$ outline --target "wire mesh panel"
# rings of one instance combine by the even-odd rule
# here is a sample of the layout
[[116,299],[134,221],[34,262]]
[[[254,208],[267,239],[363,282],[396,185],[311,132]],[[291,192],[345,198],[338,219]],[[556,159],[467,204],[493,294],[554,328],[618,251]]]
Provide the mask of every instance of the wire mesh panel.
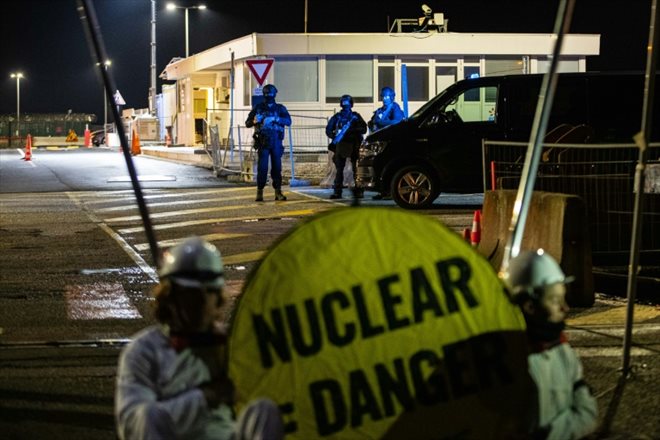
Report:
[[[632,144],[544,144],[534,190],[578,195],[583,199],[587,207],[594,263],[605,265],[625,265],[629,259],[634,202],[634,178],[640,151]],[[642,208],[643,234],[641,252],[642,264],[660,266],[660,184],[660,144],[651,144],[644,189],[646,194]],[[490,189],[518,189],[527,147],[527,143],[512,143],[485,141],[483,150],[485,179]]]
[[[325,128],[332,112],[324,110],[290,110],[292,125],[285,130],[283,142],[284,152],[282,159],[282,173],[284,178],[291,181],[295,179],[306,179],[313,183],[318,183],[325,175],[327,171],[327,152],[328,139],[325,133]],[[229,110],[220,110],[215,109],[207,111],[208,120],[218,121],[217,128],[222,159],[219,164],[219,170],[243,175],[245,181],[253,180],[256,170],[253,134],[255,129],[244,126],[250,110],[242,110],[234,111],[232,115]]]

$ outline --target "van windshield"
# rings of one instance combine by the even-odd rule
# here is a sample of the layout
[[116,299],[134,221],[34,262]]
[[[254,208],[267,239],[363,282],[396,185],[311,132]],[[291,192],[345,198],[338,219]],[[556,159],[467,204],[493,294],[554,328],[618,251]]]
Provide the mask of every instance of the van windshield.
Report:
[[411,118],[412,119],[423,117],[427,124],[435,124],[443,121],[466,122],[496,122],[497,114],[497,101],[498,87],[494,85],[479,84],[469,88],[461,90],[458,93],[455,88],[450,87],[420,108]]
[[413,120],[419,118],[423,114],[430,108],[432,107],[448,93],[448,90],[452,89],[452,87],[448,87],[450,88],[444,90],[433,98],[427,102],[421,107],[412,115],[408,118]]

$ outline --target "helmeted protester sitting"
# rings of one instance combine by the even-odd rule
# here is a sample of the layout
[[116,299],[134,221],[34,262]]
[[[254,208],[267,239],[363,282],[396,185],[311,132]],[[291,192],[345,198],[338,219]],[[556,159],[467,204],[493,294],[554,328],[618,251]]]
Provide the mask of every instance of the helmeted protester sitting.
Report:
[[520,305],[526,322],[530,353],[528,357],[529,372],[536,385],[537,395],[537,406],[531,418],[530,434],[532,438],[553,439],[580,439],[596,430],[598,409],[597,404],[584,379],[581,361],[569,344],[563,331],[565,327],[565,319],[569,308],[565,301],[566,285],[572,279],[566,276],[556,261],[542,250],[522,252],[511,260],[502,277],[511,292],[513,300]]
[[279,439],[283,437],[283,425],[278,409],[269,399],[260,399],[248,405],[236,424],[233,410],[234,388],[227,374],[226,332],[218,320],[223,298],[224,277],[221,256],[215,246],[199,238],[193,237],[164,252],[160,274],[160,283],[154,288],[156,324],[141,330],[121,352],[118,369],[115,399],[115,412],[118,435],[120,439],[169,439],[180,438],[203,439],[257,438],[262,439]]

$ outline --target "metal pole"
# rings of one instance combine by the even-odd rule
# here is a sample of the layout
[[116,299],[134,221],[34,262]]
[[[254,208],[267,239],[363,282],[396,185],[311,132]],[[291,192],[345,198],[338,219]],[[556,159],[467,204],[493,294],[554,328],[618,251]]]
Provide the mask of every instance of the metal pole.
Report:
[[156,57],[156,0],[151,0],[151,54],[150,77],[149,102],[150,112],[152,116],[156,116],[156,66],[157,62]]
[[189,8],[186,7],[185,10],[185,53],[186,59],[189,55]]
[[[16,128],[16,133],[15,133],[18,138],[20,144],[20,79],[24,76],[20,71],[15,73],[10,73],[10,77],[16,79],[16,90],[17,102],[16,109],[17,107],[16,114],[16,121],[17,119]],[[9,142],[11,146],[11,129],[10,127],[9,138]]]
[[16,78],[17,90],[17,128],[16,132],[17,136],[19,139],[19,145],[20,143],[20,81],[21,75],[17,74]]
[[308,0],[305,0],[304,5],[304,33],[307,33],[308,12]]
[[635,141],[639,148],[639,157],[634,179],[634,190],[635,194],[632,229],[631,250],[628,271],[626,326],[624,336],[622,371],[623,377],[627,377],[630,371],[630,353],[632,341],[632,331],[634,316],[634,304],[636,296],[637,282],[637,272],[639,264],[639,249],[642,238],[642,209],[644,197],[644,183],[645,169],[648,152],[648,145],[651,133],[657,61],[657,46],[660,42],[660,34],[656,28],[660,19],[660,12],[657,7],[657,0],[653,0],[651,7],[651,21],[650,21],[644,96],[641,125],[641,131],[634,136]]
[[510,234],[504,252],[500,272],[505,272],[509,264],[509,260],[519,254],[527,216],[532,196],[542,149],[542,144],[546,131],[558,78],[557,70],[564,36],[569,29],[575,0],[562,0],[559,5],[556,18],[554,32],[556,39],[549,70],[543,78],[529,142],[521,179],[513,209],[511,224],[509,230]]
[[[108,145],[107,136],[107,124],[108,108],[107,95],[105,92],[105,88],[103,89],[104,103],[104,145]],[[107,70],[108,65],[106,60],[106,62],[104,62],[104,69]]]
[[107,96],[104,89],[103,97],[104,95],[104,144],[107,145],[107,106],[108,108],[107,100]]
[[[145,233],[149,246],[154,265],[158,268],[160,267],[160,254],[149,213],[140,184],[137,177],[137,172],[131,154],[123,124],[116,122],[120,121],[119,110],[119,104],[115,109],[113,105],[113,115],[127,167],[133,188],[136,200],[143,224]],[[106,59],[106,52],[92,0],[77,0],[79,16],[83,24],[92,51],[92,55],[97,61],[99,65]],[[113,100],[113,90],[117,90],[116,84],[113,78],[106,69],[100,69],[107,97]]]

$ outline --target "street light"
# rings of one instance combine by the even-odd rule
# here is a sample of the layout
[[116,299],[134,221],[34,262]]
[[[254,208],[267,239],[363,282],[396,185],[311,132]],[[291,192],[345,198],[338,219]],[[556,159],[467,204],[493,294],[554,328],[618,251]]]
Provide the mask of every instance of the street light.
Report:
[[[104,105],[104,142],[107,146],[107,119],[108,113],[107,111],[108,107],[107,98],[107,94],[104,85],[103,89]],[[103,65],[105,70],[110,66],[112,62],[108,59],[109,60],[104,61]],[[97,67],[100,63],[96,63]]]
[[166,9],[170,10],[179,9],[185,9],[185,53],[186,59],[189,55],[189,9],[198,9],[202,10],[206,9],[206,5],[202,4],[199,5],[186,7],[187,6],[179,6],[171,2],[167,4]]
[[22,73],[18,72],[16,73],[12,73],[11,72],[10,77],[16,79],[17,99],[17,124],[16,135],[19,139],[19,144],[20,142],[20,79],[24,77]]

